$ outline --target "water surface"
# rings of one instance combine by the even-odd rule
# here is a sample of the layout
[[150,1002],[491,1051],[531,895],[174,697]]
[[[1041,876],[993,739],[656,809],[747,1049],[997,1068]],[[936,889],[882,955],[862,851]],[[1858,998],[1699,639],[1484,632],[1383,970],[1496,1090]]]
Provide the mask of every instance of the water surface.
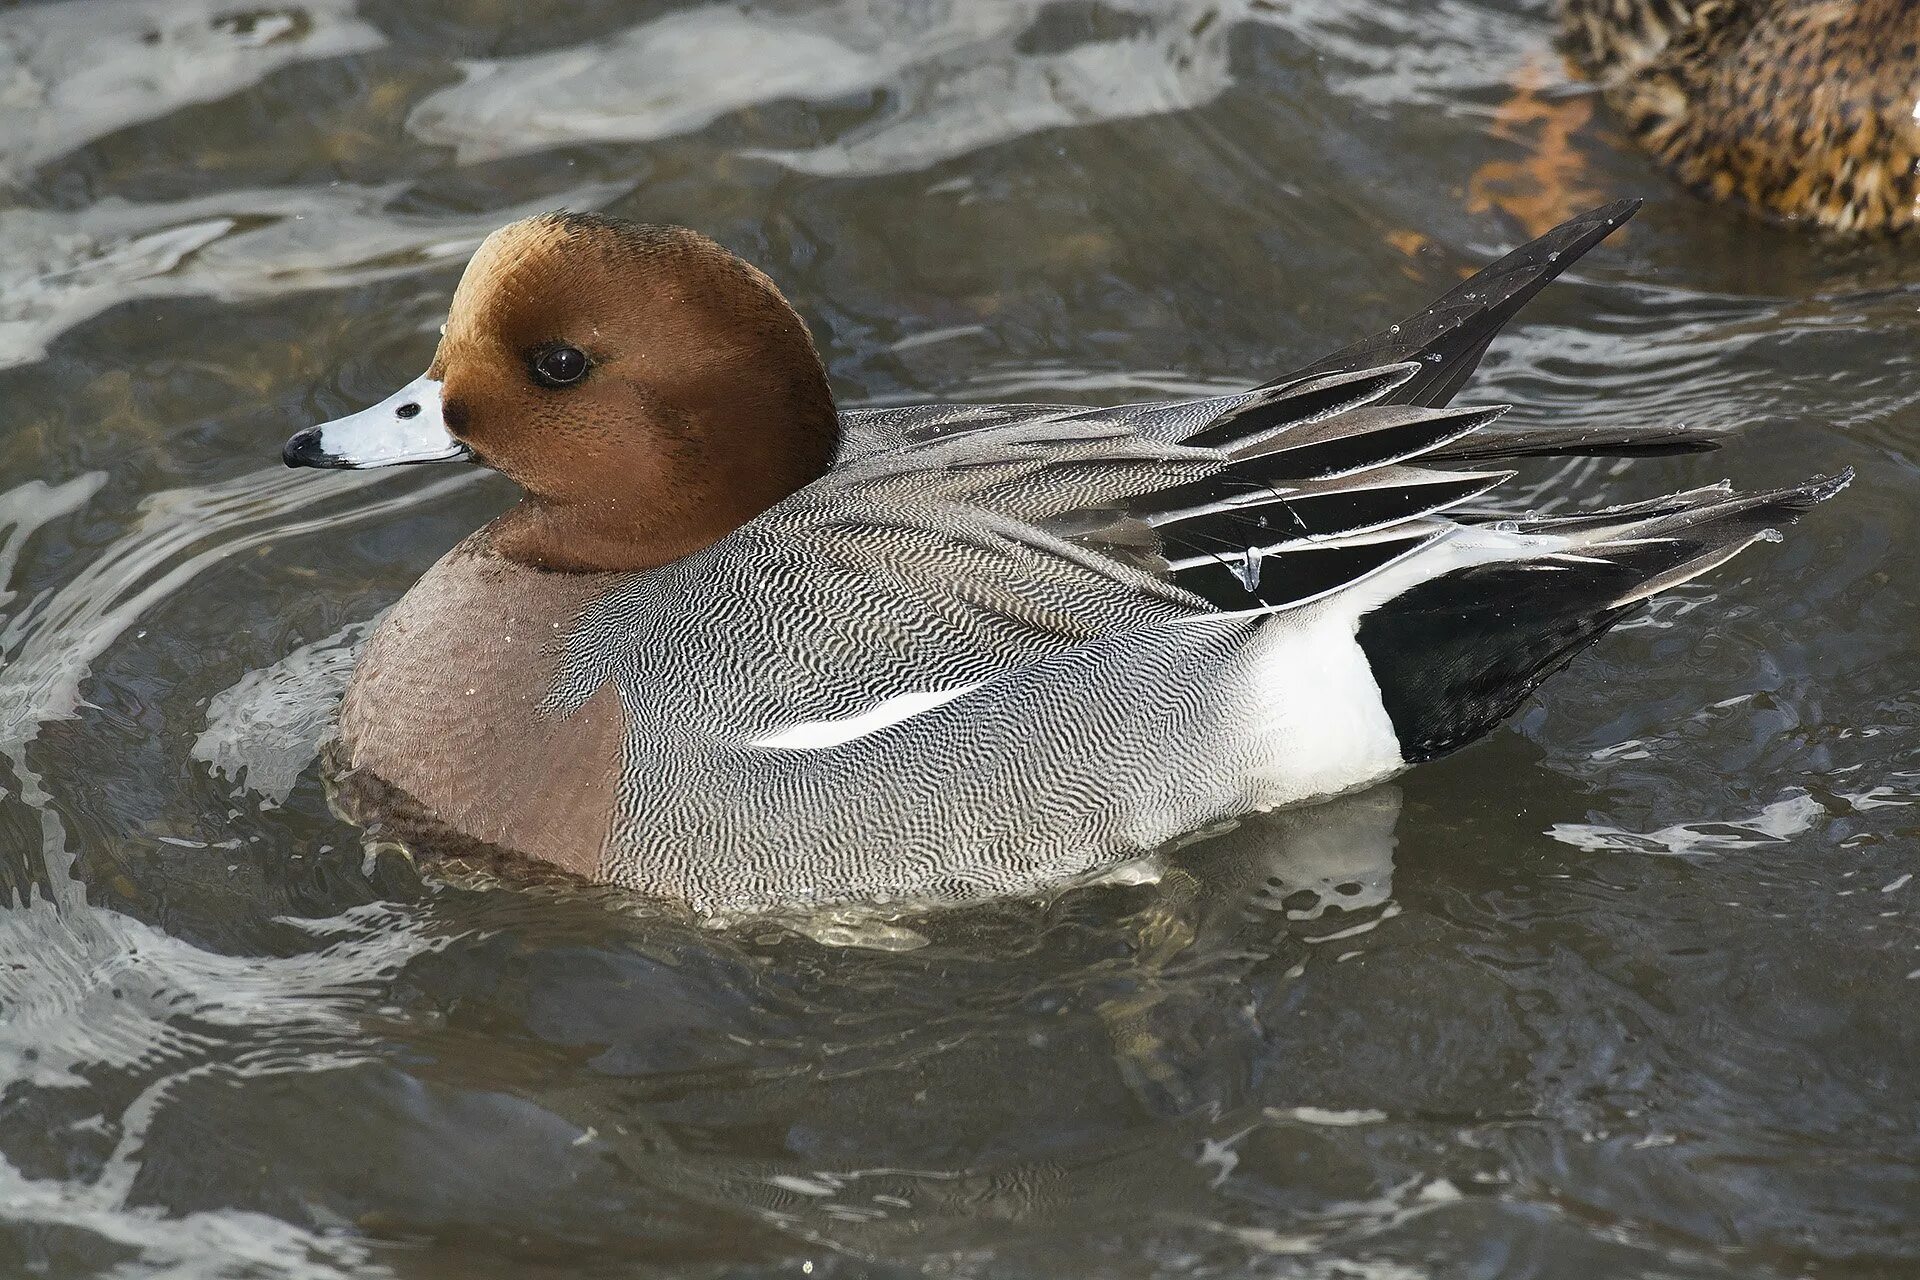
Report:
[[[1914,582],[1920,271],[1909,247],[1829,243],[1749,223],[1674,192],[1557,69],[1546,4],[1489,0],[884,0],[694,5],[484,0],[66,0],[0,9],[0,874],[15,905],[0,912],[0,1272],[60,1277],[689,1276],[1872,1277],[1920,1272],[1920,857],[1920,590]],[[1723,454],[1534,474],[1532,502],[1575,505],[1734,478],[1756,486],[1857,466],[1861,480],[1777,545],[1671,594],[1571,667],[1490,740],[1374,792],[1246,824],[1093,887],[890,923],[820,919],[715,931],[611,895],[559,895],[427,876],[331,816],[313,759],[355,643],[436,556],[510,499],[504,481],[469,470],[287,474],[276,451],[291,429],[372,401],[424,368],[460,263],[491,226],[558,204],[699,226],[768,268],[809,318],[847,404],[934,398],[1116,401],[1258,381],[1412,311],[1560,210],[1637,193],[1646,212],[1530,309],[1469,392],[1530,420],[1679,421],[1743,431]]]

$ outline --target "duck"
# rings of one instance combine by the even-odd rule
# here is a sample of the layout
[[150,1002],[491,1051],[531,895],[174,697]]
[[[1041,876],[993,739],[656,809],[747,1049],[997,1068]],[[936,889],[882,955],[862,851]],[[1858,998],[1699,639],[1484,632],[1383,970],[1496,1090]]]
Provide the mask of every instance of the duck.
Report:
[[1911,0],[1561,0],[1562,46],[1576,70],[1595,83],[1634,138],[1682,183],[1717,200],[1736,202],[1768,218],[1809,223],[1837,232],[1895,231],[1913,225],[1920,200],[1920,5]]
[[615,886],[709,915],[875,903],[973,901],[1071,882],[1242,816],[1358,790],[1469,743],[1498,725],[1546,678],[1656,593],[1714,568],[1840,490],[1851,474],[1742,495],[1722,485],[1573,513],[1513,514],[1490,496],[1530,456],[1659,454],[1710,447],[1714,437],[1682,426],[1505,425],[1502,408],[1451,404],[1498,330],[1546,283],[1632,215],[1632,200],[1577,217],[1485,268],[1416,316],[1293,372],[1232,393],[1122,405],[932,403],[840,409],[806,325],[767,275],[696,231],[562,211],[506,225],[479,245],[455,291],[428,371],[373,407],[297,432],[282,449],[289,466],[345,469],[442,462],[490,467],[519,486],[519,501],[447,552],[388,612],[356,661],[327,760],[348,817],[397,839],[441,837],[562,878]]

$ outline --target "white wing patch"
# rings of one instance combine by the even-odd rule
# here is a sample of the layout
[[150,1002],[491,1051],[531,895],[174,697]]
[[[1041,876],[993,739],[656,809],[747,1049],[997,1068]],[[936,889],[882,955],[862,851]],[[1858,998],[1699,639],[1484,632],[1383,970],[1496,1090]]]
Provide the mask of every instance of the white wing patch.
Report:
[[866,711],[850,717],[801,723],[754,741],[752,746],[790,750],[814,750],[835,747],[868,735],[945,704],[979,687],[982,681],[948,690],[908,692],[888,698]]

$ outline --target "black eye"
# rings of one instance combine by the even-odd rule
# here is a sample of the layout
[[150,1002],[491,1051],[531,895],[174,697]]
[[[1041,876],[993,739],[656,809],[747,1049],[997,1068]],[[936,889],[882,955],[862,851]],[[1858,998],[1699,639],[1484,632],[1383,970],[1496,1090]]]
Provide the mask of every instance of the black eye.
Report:
[[553,387],[564,386],[578,381],[588,370],[588,361],[583,352],[572,346],[562,345],[547,350],[535,358],[532,367],[535,378],[545,385]]

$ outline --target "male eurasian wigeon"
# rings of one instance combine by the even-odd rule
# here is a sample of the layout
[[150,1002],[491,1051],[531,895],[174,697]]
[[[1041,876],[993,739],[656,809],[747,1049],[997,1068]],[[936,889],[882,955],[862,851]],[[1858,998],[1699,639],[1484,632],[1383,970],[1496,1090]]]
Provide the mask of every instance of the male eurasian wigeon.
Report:
[[1033,887],[1113,863],[1224,819],[1359,788],[1482,736],[1549,675],[1652,594],[1713,568],[1840,489],[1848,476],[1744,497],[1715,487],[1577,515],[1511,517],[1471,505],[1512,474],[1469,464],[1531,455],[1665,452],[1707,444],[1686,428],[1497,427],[1500,408],[1447,408],[1496,332],[1544,283],[1633,214],[1628,202],[1579,217],[1487,268],[1415,318],[1286,377],[1228,396],[1107,408],[1009,404],[837,410],[808,330],[768,277],[697,232],[563,212],[494,232],[465,269],[431,368],[378,406],[298,433],[283,451],[289,465],[348,468],[463,459],[499,470],[525,490],[521,501],[450,551],[393,608],[361,657],[343,706],[337,759],[396,812],[478,845],[712,911],[863,899],[964,897]]

